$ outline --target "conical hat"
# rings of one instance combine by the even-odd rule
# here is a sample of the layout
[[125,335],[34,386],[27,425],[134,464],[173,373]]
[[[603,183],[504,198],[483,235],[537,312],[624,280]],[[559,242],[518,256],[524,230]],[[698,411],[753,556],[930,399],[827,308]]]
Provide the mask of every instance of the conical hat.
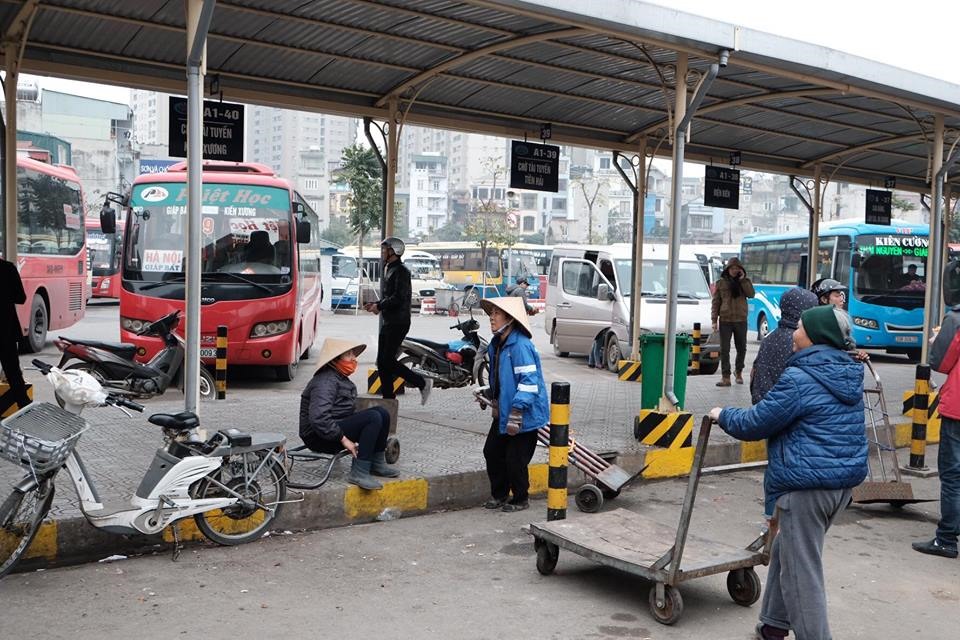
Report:
[[527,313],[524,299],[518,296],[507,296],[485,299],[480,300],[481,307],[488,315],[493,307],[500,309],[516,321],[516,325],[520,327],[528,337],[532,338],[532,332]]
[[318,357],[317,369],[321,368],[345,353],[353,351],[357,356],[365,350],[366,345],[358,341],[339,338],[325,338]]

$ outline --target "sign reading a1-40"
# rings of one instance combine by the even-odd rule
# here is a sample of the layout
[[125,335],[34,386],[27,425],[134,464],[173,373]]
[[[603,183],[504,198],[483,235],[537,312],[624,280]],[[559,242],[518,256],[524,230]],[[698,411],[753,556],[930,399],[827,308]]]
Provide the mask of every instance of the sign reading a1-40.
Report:
[[[244,105],[210,100],[204,100],[202,155],[204,159],[239,162],[243,162],[244,144]],[[170,96],[169,101],[169,134],[168,139],[169,155],[173,157],[187,157],[187,99]]]
[[739,209],[740,181],[740,170],[721,167],[705,166],[705,175],[704,202],[705,206],[733,209]]
[[510,187],[516,189],[536,190],[540,191],[557,192],[559,185],[559,162],[560,150],[559,146],[517,141],[512,141],[511,147],[510,174]]
[[869,224],[890,225],[891,221],[892,199],[892,193],[888,191],[867,189],[866,192],[866,199],[865,222]]

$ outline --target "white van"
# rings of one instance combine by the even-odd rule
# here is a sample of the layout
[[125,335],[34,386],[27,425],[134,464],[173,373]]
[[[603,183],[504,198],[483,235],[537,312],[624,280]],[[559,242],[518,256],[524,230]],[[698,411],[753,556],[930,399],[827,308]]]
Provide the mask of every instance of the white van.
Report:
[[[598,337],[603,341],[605,362],[609,370],[617,371],[617,361],[630,352],[631,279],[632,249],[628,243],[607,246],[587,245],[562,245],[554,247],[547,283],[544,327],[551,340],[555,354],[565,358],[570,353],[589,353]],[[700,322],[703,339],[701,344],[706,344],[711,332],[711,293],[697,259],[680,258],[678,276],[677,332],[692,334],[694,322]],[[642,270],[643,288],[641,303],[641,333],[664,333],[666,321],[668,247],[664,245],[644,245]],[[718,347],[712,344],[701,351],[701,373],[714,374],[718,366]]]

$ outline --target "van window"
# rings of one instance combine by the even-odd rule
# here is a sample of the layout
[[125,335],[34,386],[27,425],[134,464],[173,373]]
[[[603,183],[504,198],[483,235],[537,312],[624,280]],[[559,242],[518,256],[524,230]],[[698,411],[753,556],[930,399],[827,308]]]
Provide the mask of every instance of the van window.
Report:
[[600,271],[603,275],[610,283],[615,290],[616,288],[616,277],[613,265],[609,260],[603,259],[600,263]]
[[560,257],[554,257],[550,265],[549,274],[549,285],[556,286],[558,281]]
[[580,262],[564,262],[562,271],[563,289],[566,294],[587,297],[596,297],[599,281],[599,275],[595,268],[591,265]]

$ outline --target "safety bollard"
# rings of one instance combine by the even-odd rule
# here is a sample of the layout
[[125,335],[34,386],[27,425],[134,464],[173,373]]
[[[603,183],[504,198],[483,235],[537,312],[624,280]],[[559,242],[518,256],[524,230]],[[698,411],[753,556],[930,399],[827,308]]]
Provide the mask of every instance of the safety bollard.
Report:
[[911,445],[908,468],[921,471],[926,470],[925,461],[925,455],[928,419],[930,367],[919,363],[916,368],[914,405],[911,440]]
[[227,332],[227,326],[220,324],[217,328],[216,351],[215,381],[216,387],[216,397],[219,401],[225,399],[226,393],[227,348],[228,343]]
[[547,521],[565,519],[567,507],[567,474],[569,450],[569,413],[570,384],[563,382],[554,382],[551,386],[550,435],[547,502],[548,509]]
[[700,372],[701,336],[701,323],[694,323],[693,328],[693,340],[691,352],[691,363],[692,375],[698,375]]

